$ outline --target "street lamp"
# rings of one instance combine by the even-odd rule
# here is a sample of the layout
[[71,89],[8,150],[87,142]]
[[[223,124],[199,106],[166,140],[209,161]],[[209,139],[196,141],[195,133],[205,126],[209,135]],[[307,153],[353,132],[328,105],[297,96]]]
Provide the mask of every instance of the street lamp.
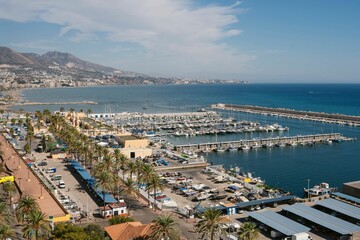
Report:
[[27,181],[30,181],[31,180],[30,175],[30,169],[28,167],[28,176]]

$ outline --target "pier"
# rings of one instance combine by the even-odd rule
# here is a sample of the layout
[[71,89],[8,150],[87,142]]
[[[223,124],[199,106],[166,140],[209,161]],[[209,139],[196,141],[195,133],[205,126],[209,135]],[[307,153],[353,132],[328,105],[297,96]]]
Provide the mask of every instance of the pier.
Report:
[[297,144],[307,144],[311,145],[322,142],[329,143],[333,141],[337,141],[352,140],[352,139],[344,137],[339,133],[331,133],[329,134],[319,134],[299,136],[284,137],[268,138],[261,139],[241,140],[236,141],[216,142],[206,143],[192,144],[180,145],[174,146],[174,149],[179,152],[189,151],[194,152],[204,152],[215,151],[219,149],[223,150],[228,149],[240,149],[247,146],[251,148],[262,147],[271,147],[277,145],[286,145],[293,146]]
[[347,125],[360,127],[360,116],[354,116],[342,114],[336,114],[320,112],[307,111],[303,111],[283,108],[274,108],[257,106],[247,105],[222,104],[221,104],[215,104],[210,107],[216,109],[236,111],[259,114],[275,116],[288,118],[292,118],[304,120],[316,121],[337,124]]

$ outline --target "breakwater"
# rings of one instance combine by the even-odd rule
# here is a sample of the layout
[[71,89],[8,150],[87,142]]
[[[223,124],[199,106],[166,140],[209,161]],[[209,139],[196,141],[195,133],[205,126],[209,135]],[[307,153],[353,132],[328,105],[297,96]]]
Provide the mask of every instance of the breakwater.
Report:
[[347,125],[360,127],[360,116],[356,116],[340,114],[326,113],[322,112],[304,111],[282,108],[274,108],[257,106],[249,105],[221,104],[215,104],[210,106],[212,107],[210,108],[217,109],[235,111],[239,111],[249,113],[262,114],[281,117],[290,118],[294,118],[304,120],[316,121],[337,124]]
[[328,134],[319,134],[299,136],[284,137],[268,138],[260,139],[242,140],[236,141],[216,142],[206,143],[192,144],[178,145],[174,146],[174,150],[180,152],[184,152],[188,151],[193,152],[224,151],[227,149],[248,149],[260,147],[269,148],[275,146],[279,147],[288,145],[289,146],[294,146],[298,144],[307,145],[311,146],[317,143],[322,142],[326,144],[332,143],[334,141],[338,142],[348,140],[352,140],[354,139],[344,137],[339,133],[332,133]]

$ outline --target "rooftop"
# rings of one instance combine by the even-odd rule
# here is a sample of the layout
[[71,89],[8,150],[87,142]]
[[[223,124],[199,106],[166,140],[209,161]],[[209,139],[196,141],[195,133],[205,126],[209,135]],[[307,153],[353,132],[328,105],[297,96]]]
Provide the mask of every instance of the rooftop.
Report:
[[117,240],[130,239],[148,236],[151,232],[151,224],[143,224],[140,222],[128,222],[126,223],[118,224],[110,226],[104,228],[107,233],[112,240]]

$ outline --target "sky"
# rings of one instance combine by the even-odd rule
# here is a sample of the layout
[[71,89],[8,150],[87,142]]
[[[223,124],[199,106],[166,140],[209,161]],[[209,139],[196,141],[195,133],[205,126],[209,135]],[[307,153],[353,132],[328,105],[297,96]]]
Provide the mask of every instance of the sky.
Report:
[[48,51],[67,52],[85,60],[123,70],[160,76],[205,79],[247,80],[251,82],[308,83],[324,82],[329,83],[360,83],[360,0],[304,0],[300,1],[276,0],[141,0],[0,0],[0,45],[8,47],[20,52],[31,52],[42,54]]

